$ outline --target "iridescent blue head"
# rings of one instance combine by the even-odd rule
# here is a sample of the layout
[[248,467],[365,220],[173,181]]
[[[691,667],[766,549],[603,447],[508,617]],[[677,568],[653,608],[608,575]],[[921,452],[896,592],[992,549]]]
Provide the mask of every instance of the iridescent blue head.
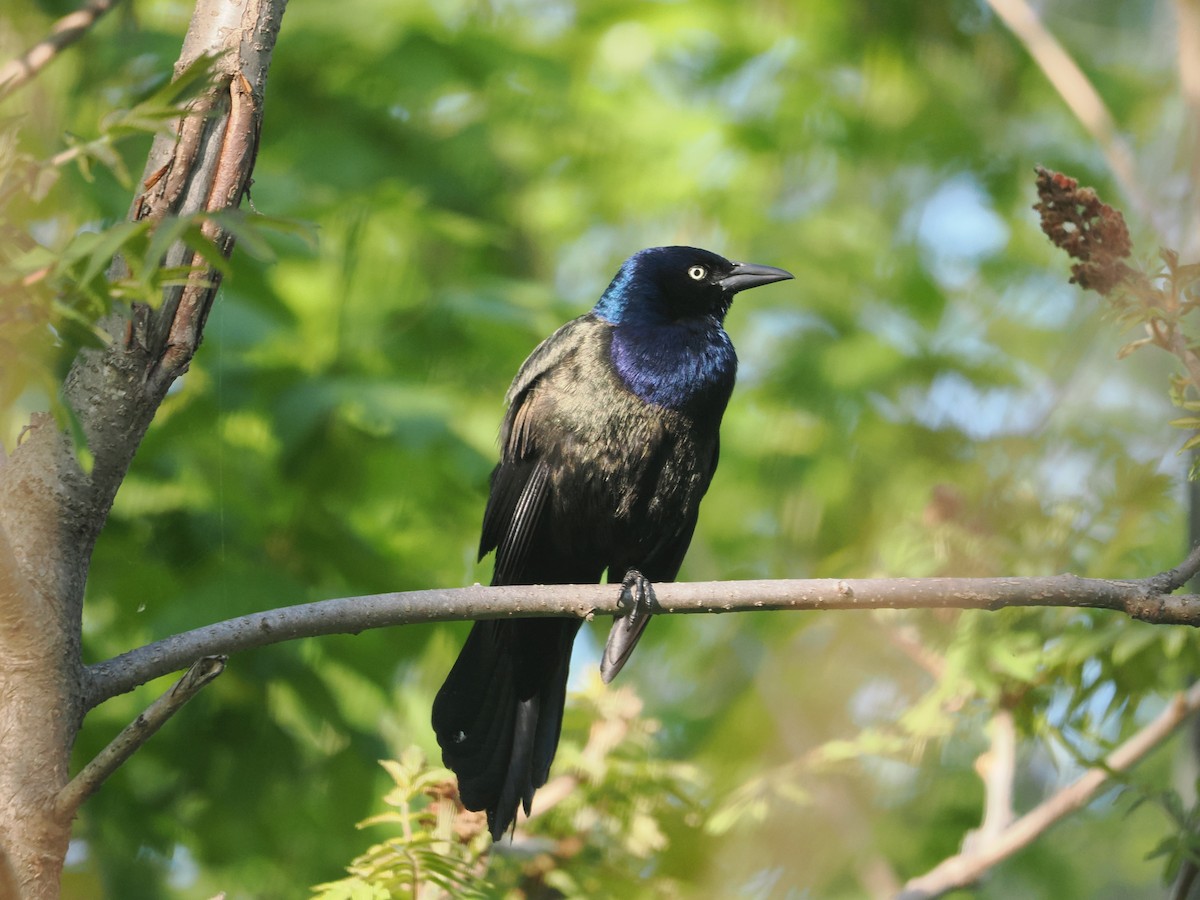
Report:
[[673,246],[643,250],[627,259],[594,308],[592,314],[613,326],[610,350],[613,369],[628,389],[644,401],[670,409],[685,410],[718,424],[736,377],[737,359],[733,346],[723,327],[723,320],[737,291],[794,277],[779,268],[732,262],[712,252],[690,247]]
[[683,245],[643,249],[626,260],[592,311],[602,319],[616,325],[658,325],[697,319],[709,319],[719,325],[723,321],[735,294],[745,289],[793,278],[787,271],[775,267],[732,262],[716,253]]

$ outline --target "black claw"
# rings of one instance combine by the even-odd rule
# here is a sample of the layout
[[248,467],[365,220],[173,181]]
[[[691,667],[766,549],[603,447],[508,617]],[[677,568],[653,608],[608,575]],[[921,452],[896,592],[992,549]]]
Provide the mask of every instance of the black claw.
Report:
[[604,683],[610,683],[621,670],[633,651],[651,617],[651,610],[656,601],[652,583],[635,569],[629,569],[622,583],[621,603],[628,608],[624,616],[616,617],[607,641],[601,665],[601,676]]

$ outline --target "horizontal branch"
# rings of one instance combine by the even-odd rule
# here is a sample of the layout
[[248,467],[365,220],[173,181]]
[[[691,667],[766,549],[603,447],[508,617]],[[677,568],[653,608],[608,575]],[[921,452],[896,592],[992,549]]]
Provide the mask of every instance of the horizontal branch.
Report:
[[[226,655],[292,639],[402,625],[463,620],[520,617],[590,617],[623,613],[618,585],[522,585],[428,590],[326,600],[251,614],[180,633],[87,668],[86,709],[150,680],[185,668],[203,656]],[[654,614],[714,613],[761,610],[910,609],[953,608],[995,610],[1008,607],[1071,607],[1115,610],[1152,623],[1200,625],[1200,597],[1170,594],[1200,562],[1197,551],[1177,570],[1140,581],[1086,579],[1071,575],[1025,578],[833,579],[680,583],[655,585]]]

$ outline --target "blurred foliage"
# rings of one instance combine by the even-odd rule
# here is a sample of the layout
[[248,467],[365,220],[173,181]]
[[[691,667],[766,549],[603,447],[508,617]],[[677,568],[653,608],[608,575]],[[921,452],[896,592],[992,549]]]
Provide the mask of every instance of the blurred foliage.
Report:
[[487,834],[486,814],[464,811],[450,770],[426,765],[420,751],[410,747],[399,760],[382,763],[397,784],[383,800],[402,811],[373,817],[358,826],[389,825],[391,834],[384,843],[373,845],[348,867],[349,877],[314,887],[314,900],[340,900],[476,896],[589,898],[602,896],[645,897],[680,897],[684,889],[678,878],[662,872],[647,880],[647,867],[653,867],[676,835],[687,836],[701,820],[702,777],[694,765],[661,759],[655,745],[662,723],[642,716],[643,704],[630,687],[608,690],[594,673],[573,704],[559,753],[561,773],[538,794],[531,817],[522,820],[509,839],[493,844]]
[[[85,466],[90,458],[82,444],[73,414],[59,399],[57,387],[80,349],[102,347],[112,339],[100,323],[116,303],[157,303],[165,286],[186,281],[189,268],[160,266],[166,248],[180,240],[207,259],[210,266],[224,272],[227,265],[201,232],[201,217],[176,218],[152,230],[149,221],[86,223],[72,219],[55,192],[66,167],[73,167],[85,184],[94,181],[97,166],[130,191],[134,185],[120,151],[121,143],[158,132],[205,81],[210,67],[204,58],[172,80],[165,75],[143,96],[130,97],[131,105],[103,116],[95,138],[83,139],[65,133],[62,150],[41,159],[22,144],[23,117],[14,116],[0,123],[0,410],[9,410],[27,391],[39,394],[62,426],[75,432]],[[126,261],[120,276],[109,271],[115,255]]]
[[[1161,268],[1149,272],[1127,263],[1133,248],[1126,223],[1120,211],[1102,201],[1093,189],[1079,185],[1076,179],[1038,167],[1039,203],[1034,206],[1041,219],[1041,227],[1052,242],[1078,262],[1072,265],[1071,281],[1108,299],[1110,311],[1124,328],[1136,327],[1145,335],[1124,345],[1117,354],[1119,360],[1144,347],[1154,346],[1177,357],[1180,371],[1171,377],[1170,394],[1173,404],[1190,413],[1200,412],[1200,357],[1195,350],[1200,344],[1194,313],[1200,306],[1200,263],[1180,264],[1178,252],[1167,248],[1160,249]],[[1200,416],[1190,415],[1175,419],[1169,424],[1193,432],[1180,450],[1200,448]],[[1197,473],[1194,462],[1191,478]]]
[[[485,581],[489,566],[473,561],[504,389],[524,356],[550,330],[590,306],[625,255],[646,245],[688,243],[794,271],[796,280],[737,302],[727,322],[743,363],[723,434],[722,460],[682,575],[690,579],[896,575],[1147,575],[1177,563],[1186,538],[1165,356],[1115,357],[1132,336],[1075,286],[1032,213],[1034,164],[1067,171],[1122,206],[1101,154],[1018,44],[982,3],[691,2],[353,1],[291,5],[274,55],[252,201],[266,217],[314,222],[318,248],[287,232],[267,234],[267,260],[236,252],[198,357],[146,436],[95,552],[84,625],[88,661],[221,618],[304,600]],[[1198,669],[1192,633],[1074,609],[989,614],[899,612],[666,617],[654,624],[625,676],[661,727],[635,748],[646,760],[587,783],[544,822],[558,848],[573,828],[581,847],[549,868],[586,893],[591,877],[639,879],[685,896],[875,895],[954,852],[981,817],[982,787],[973,769],[995,708],[1011,709],[1022,736],[1016,806],[1026,810],[1139,726]],[[242,656],[89,801],[79,821],[64,897],[288,897],[335,878],[364,848],[355,827],[396,784],[374,763],[415,745],[436,759],[428,709],[466,625],[384,630],[273,647]],[[90,324],[112,295],[92,293],[102,236],[118,236],[149,136],[115,137],[114,122],[162,87],[185,31],[190,4],[143,0],[120,5],[85,39],[4,104],[1,166],[101,146],[99,166],[64,165],[2,208],[4,286],[26,278],[23,253],[52,266],[34,308],[20,349],[7,346],[1,442],[11,448],[30,413],[53,402],[53,380],[76,343],[64,305]],[[1097,84],[1134,149],[1147,195],[1169,231],[1130,221],[1137,256],[1165,244],[1197,262],[1189,237],[1191,137],[1175,68],[1170,5],[1065,0],[1045,8],[1046,22]],[[1109,793],[995,871],[979,897],[1121,898],[1157,890],[1162,864],[1145,861],[1189,816]],[[106,703],[88,717],[75,754],[86,761],[165,687],[164,681]],[[0,57],[10,57],[41,36],[62,3],[0,11]],[[627,781],[670,799],[638,856],[620,829],[639,815]],[[572,707],[555,777],[582,771],[591,706]],[[1138,791],[1170,790],[1170,754],[1158,753],[1134,773]],[[530,873],[498,848],[486,878],[525,885]],[[598,656],[593,636],[580,638],[576,677],[586,679]]]
[[349,877],[313,887],[315,900],[370,900],[424,896],[482,897],[489,886],[476,875],[486,844],[486,816],[467,811],[455,800],[457,792],[452,771],[427,766],[422,751],[413,747],[398,760],[381,763],[396,784],[383,801],[397,811],[373,816],[359,823],[360,829],[376,825],[400,826],[400,834],[368,849],[348,867]]
[[573,898],[614,897],[674,897],[686,894],[686,876],[662,868],[663,859],[675,841],[688,841],[702,820],[705,779],[697,767],[682,760],[663,759],[661,744],[662,722],[643,715],[643,704],[631,687],[605,689],[595,671],[585,674],[582,687],[567,715],[557,765],[562,773],[536,796],[532,819],[522,822],[510,845],[497,844],[489,873],[498,890],[512,897],[561,896]]

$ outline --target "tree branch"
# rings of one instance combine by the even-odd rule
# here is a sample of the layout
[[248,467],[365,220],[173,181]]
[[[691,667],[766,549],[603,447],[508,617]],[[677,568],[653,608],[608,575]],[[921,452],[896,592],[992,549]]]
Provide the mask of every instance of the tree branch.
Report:
[[60,18],[52,27],[49,35],[21,56],[0,66],[0,99],[4,98],[31,80],[65,48],[82,38],[103,15],[116,5],[119,0],[90,0],[83,8]]
[[1103,765],[1090,769],[1074,782],[1056,793],[986,843],[944,860],[929,872],[908,882],[896,900],[928,900],[975,882],[993,866],[1030,844],[1060,819],[1083,806],[1110,781],[1112,775],[1130,768],[1151,750],[1163,742],[1190,715],[1200,708],[1200,682],[1187,691],[1176,695],[1159,716],[1127,740],[1109,755]]
[[1159,222],[1159,214],[1139,180],[1130,148],[1120,135],[1111,113],[1091,82],[1075,61],[1043,23],[1027,0],[988,0],[990,6],[1024,46],[1047,79],[1101,149],[1113,173],[1132,205],[1145,220],[1154,225],[1159,234],[1165,233]]
[[[153,679],[183,668],[202,656],[234,653],[293,639],[406,624],[515,617],[591,617],[597,614],[614,615],[622,613],[618,585],[521,585],[428,590],[333,599],[250,614],[175,635],[86,668],[86,709]],[[1007,607],[1049,606],[1109,609],[1149,623],[1200,625],[1200,596],[1172,596],[1158,586],[1173,584],[1195,564],[1200,564],[1200,553],[1194,552],[1180,568],[1139,581],[1089,579],[1068,575],[1026,578],[829,579],[658,584],[653,614],[716,613],[737,611],[914,608],[1000,609]]]
[[984,814],[979,830],[968,833],[963,844],[964,850],[970,852],[983,848],[1000,836],[1014,822],[1013,793],[1016,771],[1017,735],[1014,717],[1010,709],[1000,708],[993,715],[991,723],[991,743],[989,749],[976,761],[976,770],[985,786]]
[[[138,446],[173,379],[186,368],[199,343],[216,283],[216,279],[169,285],[164,300],[153,308],[135,305],[131,316],[118,305],[100,324],[108,334],[119,336],[102,348],[85,348],[78,353],[62,385],[62,401],[72,412],[94,464],[88,469],[78,463],[75,441],[49,415],[35,415],[23,439],[0,467],[0,526],[6,537],[0,558],[17,564],[0,579],[0,699],[0,844],[27,900],[57,898],[59,877],[69,838],[69,816],[57,815],[58,799],[69,782],[70,750],[86,710],[83,695],[86,679],[80,654],[84,589],[93,547]],[[198,100],[200,112],[185,111],[173,132],[156,136],[131,216],[207,212],[237,208],[248,184],[261,125],[263,91],[286,0],[196,0],[176,73],[208,57],[213,78]],[[229,235],[206,231],[226,256],[233,245]],[[160,204],[159,180],[179,190]],[[165,672],[183,669],[205,654],[198,652]],[[181,139],[197,131],[194,153]],[[161,345],[145,339],[152,334],[165,336]]]
[[909,626],[886,628],[886,637],[891,644],[901,651],[912,661],[934,679],[940,679],[944,676],[946,667],[945,659],[937,653],[929,649],[921,640],[915,627]]
[[1191,113],[1193,126],[1200,126],[1200,58],[1195,57],[1195,52],[1200,49],[1200,2],[1196,0],[1175,0],[1174,7],[1177,21],[1178,61],[1181,90]]
[[80,805],[172,716],[205,686],[223,672],[227,658],[222,656],[206,656],[195,662],[179,681],[124,729],[59,792],[55,803],[58,813],[66,817],[73,816]]
[[1145,581],[1149,590],[1155,593],[1172,593],[1186,584],[1200,572],[1200,544],[1197,544],[1179,566],[1153,576]]
[[1200,0],[1175,0],[1174,5],[1177,21],[1177,56],[1181,91],[1190,113],[1183,153],[1189,169],[1190,176],[1187,191],[1178,204],[1178,237],[1170,243],[1187,259],[1200,254],[1200,214],[1196,200],[1200,189],[1200,155],[1194,151],[1200,138]]

